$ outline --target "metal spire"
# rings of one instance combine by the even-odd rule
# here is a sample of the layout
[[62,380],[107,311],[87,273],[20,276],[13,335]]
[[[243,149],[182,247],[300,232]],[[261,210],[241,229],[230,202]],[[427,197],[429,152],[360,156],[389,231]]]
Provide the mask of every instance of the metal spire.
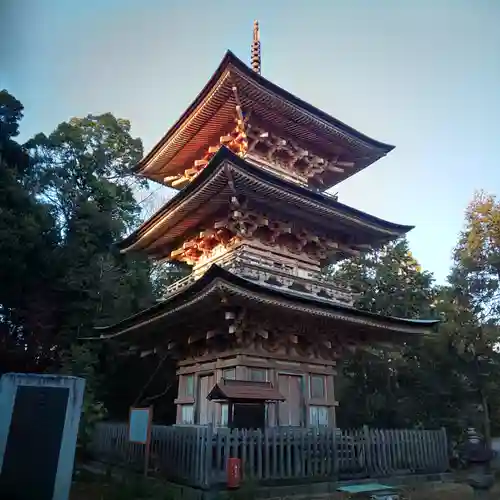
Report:
[[260,40],[259,25],[258,21],[254,21],[253,34],[253,39],[251,51],[251,61],[252,69],[259,74],[261,73],[261,55]]

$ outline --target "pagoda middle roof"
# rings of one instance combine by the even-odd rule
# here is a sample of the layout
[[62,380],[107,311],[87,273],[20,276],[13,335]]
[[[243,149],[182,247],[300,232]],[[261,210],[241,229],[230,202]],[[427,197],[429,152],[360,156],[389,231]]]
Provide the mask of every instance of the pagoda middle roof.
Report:
[[[281,289],[241,277],[217,265],[212,265],[200,278],[192,275],[184,279],[184,283],[162,301],[150,308],[142,311],[111,326],[95,328],[99,336],[93,339],[114,338],[133,331],[150,331],[161,337],[163,341],[173,340],[180,333],[186,331],[181,327],[182,323],[190,324],[197,316],[205,324],[207,320],[207,310],[221,311],[221,296],[231,297],[241,304],[249,305],[253,304],[261,315],[269,308],[280,309],[282,314],[295,314],[337,323],[349,324],[374,335],[380,339],[393,334],[429,334],[440,320],[424,320],[400,318],[373,313],[290,289]],[[144,342],[150,341],[144,337]],[[168,325],[172,326],[170,331]]]
[[200,227],[223,208],[229,209],[232,197],[240,195],[263,206],[269,213],[283,216],[315,228],[326,236],[343,232],[350,238],[353,245],[379,245],[395,239],[411,230],[413,226],[392,223],[361,211],[339,202],[332,196],[294,183],[250,163],[239,157],[223,146],[212,159],[205,169],[189,184],[172,198],[149,219],[122,241],[118,245],[121,251],[148,249],[153,256],[162,257],[167,256],[170,251],[179,246],[191,231],[205,229]]
[[354,161],[355,166],[338,175],[337,183],[378,160],[392,150],[394,146],[372,139],[330,115],[311,105],[271,82],[254,71],[230,51],[227,51],[218,67],[208,82],[192,103],[149,153],[136,166],[133,172],[164,184],[164,177],[183,171],[192,159],[197,157],[215,140],[217,144],[221,129],[234,122],[234,112],[236,103],[233,89],[237,88],[240,102],[244,113],[251,112],[252,116],[276,126],[294,139],[305,143],[327,155],[337,155],[340,147],[344,154],[348,154],[348,160]]

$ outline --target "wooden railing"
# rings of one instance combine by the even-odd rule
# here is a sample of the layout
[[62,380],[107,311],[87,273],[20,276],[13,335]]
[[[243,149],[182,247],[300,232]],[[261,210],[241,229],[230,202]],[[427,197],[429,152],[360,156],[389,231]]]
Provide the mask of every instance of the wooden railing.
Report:
[[[266,430],[235,430],[198,426],[152,426],[151,467],[172,480],[203,488],[207,488],[226,481],[226,465],[228,457],[239,457],[242,462],[243,477],[254,481],[319,480],[328,480],[370,477],[379,477],[400,474],[445,472],[448,468],[448,450],[445,430],[378,430],[365,428],[358,430],[284,428],[270,428]],[[141,467],[144,459],[144,446],[127,442],[127,424],[99,423],[96,428],[91,449],[95,459],[103,462]]]

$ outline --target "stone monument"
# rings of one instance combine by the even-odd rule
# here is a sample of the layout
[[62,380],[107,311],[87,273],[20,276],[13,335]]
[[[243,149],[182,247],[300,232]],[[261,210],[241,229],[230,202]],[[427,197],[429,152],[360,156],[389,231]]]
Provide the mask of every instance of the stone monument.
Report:
[[85,380],[81,378],[65,376],[8,373],[0,378],[0,498],[23,500],[68,500],[71,484],[75,451],[85,384]]

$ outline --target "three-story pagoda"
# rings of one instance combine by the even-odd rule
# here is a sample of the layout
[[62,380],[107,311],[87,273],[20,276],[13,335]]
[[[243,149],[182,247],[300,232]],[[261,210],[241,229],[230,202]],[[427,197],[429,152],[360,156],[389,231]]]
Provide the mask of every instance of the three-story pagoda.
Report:
[[181,190],[153,216],[119,244],[122,252],[141,251],[158,260],[176,260],[192,265],[192,274],[168,287],[163,300],[151,308],[101,330],[101,338],[125,336],[144,352],[168,352],[178,360],[177,423],[249,426],[280,426],[335,425],[335,365],[344,350],[356,345],[390,342],[429,332],[436,321],[401,319],[356,310],[350,287],[324,278],[321,267],[379,246],[407,233],[412,227],[388,222],[343,204],[324,191],[387,155],[394,147],[369,138],[261,77],[258,24],[254,28],[251,69],[229,51],[196,99],[148,155],[136,166],[136,174]]

